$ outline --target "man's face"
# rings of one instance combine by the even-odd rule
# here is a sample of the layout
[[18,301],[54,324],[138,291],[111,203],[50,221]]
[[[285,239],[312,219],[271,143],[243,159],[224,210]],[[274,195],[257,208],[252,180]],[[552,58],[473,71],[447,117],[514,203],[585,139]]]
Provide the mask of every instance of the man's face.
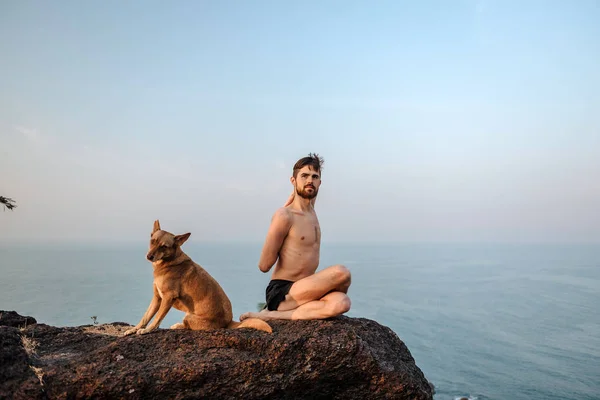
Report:
[[321,178],[320,173],[313,170],[311,166],[305,166],[298,171],[296,178],[292,177],[291,179],[296,189],[296,193],[303,198],[308,199],[312,199],[317,196],[318,192],[321,182]]

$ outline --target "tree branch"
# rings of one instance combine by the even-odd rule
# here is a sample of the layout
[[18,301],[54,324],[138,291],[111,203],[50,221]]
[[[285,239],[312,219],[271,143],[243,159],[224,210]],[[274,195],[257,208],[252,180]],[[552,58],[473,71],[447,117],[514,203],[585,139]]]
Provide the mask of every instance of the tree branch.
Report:
[[17,207],[14,200],[13,199],[2,196],[0,196],[0,204],[4,206],[5,210],[7,208],[10,210],[12,210]]

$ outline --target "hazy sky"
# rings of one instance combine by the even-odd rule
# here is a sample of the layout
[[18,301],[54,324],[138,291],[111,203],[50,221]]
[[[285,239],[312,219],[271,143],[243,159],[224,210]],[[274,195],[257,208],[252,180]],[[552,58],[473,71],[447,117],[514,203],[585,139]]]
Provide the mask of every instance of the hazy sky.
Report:
[[289,179],[294,161],[310,152],[319,152],[326,160],[317,208],[325,241],[600,241],[600,4],[597,0],[559,1],[211,1],[62,1],[22,1],[0,2],[0,194],[14,198],[19,206],[12,212],[0,212],[0,244],[15,241],[146,241],[156,217],[168,231],[192,232],[191,240],[228,240],[263,241],[271,216],[292,191]]

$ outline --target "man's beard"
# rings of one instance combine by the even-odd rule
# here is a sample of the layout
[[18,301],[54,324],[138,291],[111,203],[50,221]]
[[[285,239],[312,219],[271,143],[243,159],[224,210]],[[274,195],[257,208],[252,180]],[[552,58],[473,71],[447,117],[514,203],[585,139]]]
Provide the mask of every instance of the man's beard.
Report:
[[312,199],[316,197],[318,193],[318,189],[316,189],[313,185],[312,189],[314,190],[310,193],[309,194],[306,190],[306,187],[302,189],[296,188],[296,193],[301,197],[305,199]]

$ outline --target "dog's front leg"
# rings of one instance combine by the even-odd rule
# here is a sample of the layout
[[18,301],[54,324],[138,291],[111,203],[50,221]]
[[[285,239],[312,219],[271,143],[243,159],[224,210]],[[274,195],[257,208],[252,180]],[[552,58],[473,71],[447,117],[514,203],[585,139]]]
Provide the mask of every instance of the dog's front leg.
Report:
[[147,310],[140,321],[135,327],[128,330],[124,333],[124,336],[130,335],[138,332],[140,329],[145,328],[148,323],[156,313],[159,308],[161,304],[161,300],[155,286],[154,291],[153,297],[149,306]]
[[156,316],[152,322],[147,328],[138,330],[136,334],[145,334],[150,332],[156,329],[160,324],[164,318],[167,314],[175,300],[175,296],[168,294],[163,294],[163,296],[158,312]]

